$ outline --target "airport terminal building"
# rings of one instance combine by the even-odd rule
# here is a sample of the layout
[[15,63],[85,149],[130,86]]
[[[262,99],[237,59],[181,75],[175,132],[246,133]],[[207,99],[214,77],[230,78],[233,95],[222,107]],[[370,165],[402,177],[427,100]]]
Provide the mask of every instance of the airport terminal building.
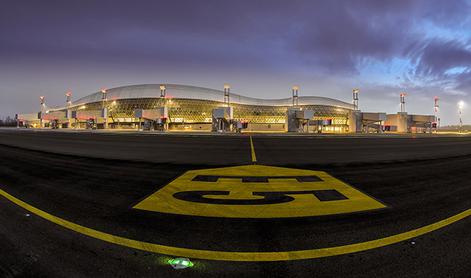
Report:
[[[382,131],[388,116],[384,113],[361,113],[353,104],[330,98],[315,96],[298,96],[298,87],[293,87],[292,97],[281,99],[261,99],[248,97],[230,92],[230,87],[226,84],[223,90],[218,90],[191,86],[171,84],[146,84],[119,87],[100,91],[74,101],[68,93],[65,105],[61,107],[47,107],[44,97],[41,98],[41,112],[31,114],[17,114],[19,125],[34,127],[69,128],[82,128],[137,129],[178,131],[221,131],[226,132],[243,130],[258,132],[313,132],[336,133]],[[434,119],[426,116],[420,125],[425,128],[430,127]]]

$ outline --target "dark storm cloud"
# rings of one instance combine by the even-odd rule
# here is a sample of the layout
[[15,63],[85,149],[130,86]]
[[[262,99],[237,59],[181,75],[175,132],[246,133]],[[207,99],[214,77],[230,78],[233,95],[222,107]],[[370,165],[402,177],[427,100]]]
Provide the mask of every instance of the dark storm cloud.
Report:
[[[470,64],[468,58],[469,50],[465,44],[454,41],[431,40],[426,39],[426,32],[419,32],[417,27],[418,19],[425,20],[443,27],[463,25],[467,20],[469,24],[470,5],[463,1],[350,1],[340,6],[338,1],[332,1],[327,3],[323,2],[311,18],[305,21],[301,36],[297,41],[298,50],[316,63],[320,63],[324,69],[330,69],[334,71],[356,71],[364,59],[389,60],[395,57],[411,57],[415,59],[424,58],[418,71],[423,74],[430,70],[446,69],[461,64]],[[448,53],[451,57],[451,61],[446,59]],[[415,52],[412,56],[411,51]]]
[[[366,59],[388,60],[401,53],[412,43],[422,39],[422,35],[414,33],[411,29],[418,16],[426,16],[433,20],[449,23],[466,12],[461,1],[444,4],[440,1],[228,1],[175,1],[17,1],[1,11],[0,28],[2,33],[0,48],[3,55],[8,54],[38,55],[58,59],[140,59],[145,60],[151,58],[172,61],[181,57],[182,63],[191,56],[198,56],[198,61],[210,63],[233,62],[248,54],[256,64],[261,60],[279,59],[291,64],[306,65],[314,70],[347,73],[355,73],[359,64]],[[277,48],[287,53],[290,57],[277,57],[269,50]],[[249,48],[238,56],[243,45]]]
[[460,91],[466,92],[470,92],[471,90],[471,72],[467,72],[462,74],[461,73],[458,77],[457,75],[457,84],[456,89]]
[[410,39],[409,27],[412,21],[407,13],[397,12],[415,10],[414,2],[404,1],[387,2],[381,1],[350,1],[343,5],[339,5],[338,1],[332,1],[319,6],[311,17],[304,22],[299,38],[296,45],[298,50],[314,63],[320,64],[322,68],[334,71],[345,71],[354,72],[358,63],[367,57],[380,60],[390,59],[404,47],[404,43]]
[[443,40],[434,39],[424,43],[424,44],[420,46],[418,50],[414,50],[411,57],[413,62],[417,63],[416,74],[423,76],[432,76],[439,77],[445,75],[447,70],[459,67],[471,67],[471,44],[466,44],[456,40],[443,41]]
[[[438,92],[442,91],[446,95],[467,95],[471,89],[471,43],[458,40],[431,39],[423,42],[417,43],[416,47],[409,52],[411,60],[416,66],[409,74],[409,80],[412,80],[411,84],[420,84],[418,89]],[[441,87],[441,90],[433,87]],[[421,85],[425,88],[420,88]]]
[[436,23],[444,26],[448,26],[454,28],[463,24],[465,20],[469,20],[469,18],[467,19],[471,10],[469,1],[455,0],[452,1],[434,0],[423,1],[420,11],[420,15]]
[[[371,71],[384,70],[385,75],[400,76],[397,86],[406,86],[425,93],[430,89],[435,94],[438,88],[452,87],[456,90],[470,90],[470,72],[446,75],[448,69],[471,66],[469,38],[471,40],[470,2],[466,0],[447,1],[437,0],[393,0],[389,1],[367,0],[346,1],[334,0],[317,1],[285,0],[170,0],[166,1],[150,0],[131,1],[113,0],[57,0],[23,1],[3,1],[0,7],[0,65],[15,65],[24,69],[38,66],[44,72],[56,73],[64,68],[52,66],[57,63],[76,67],[74,79],[97,65],[105,70],[120,69],[125,76],[140,76],[150,69],[158,72],[157,68],[174,68],[177,73],[182,69],[194,67],[200,72],[212,73],[229,68],[235,72],[247,73],[255,80],[264,74],[302,75],[313,80],[321,80],[327,76],[336,83],[347,78],[359,78],[365,65],[373,65]],[[399,69],[380,69],[390,67],[394,59],[403,61],[405,65]],[[360,80],[366,82],[380,83],[389,78],[384,75],[382,80]],[[386,84],[384,88],[394,88],[393,84]],[[434,79],[434,84],[426,84],[429,79]],[[409,60],[413,68],[408,67]]]
[[138,60],[154,64],[156,59],[170,63],[182,64],[198,62],[202,65],[241,60],[245,55],[247,60],[256,61],[260,53],[267,53],[267,48],[273,47],[273,37],[278,36],[276,30],[282,27],[286,1],[279,5],[275,2],[203,1],[89,1],[37,1],[29,3],[21,2],[15,4],[10,8],[0,10],[0,28],[2,35],[0,39],[0,54],[6,58],[22,55],[55,59],[97,59],[102,61],[111,60]]

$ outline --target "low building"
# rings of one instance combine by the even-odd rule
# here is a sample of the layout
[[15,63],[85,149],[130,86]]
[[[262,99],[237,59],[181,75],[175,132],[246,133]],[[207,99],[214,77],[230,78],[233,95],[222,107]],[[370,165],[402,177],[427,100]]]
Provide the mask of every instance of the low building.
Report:
[[[335,132],[340,133],[349,131],[349,119],[353,110],[353,105],[336,99],[314,96],[301,96],[297,98],[295,104],[293,98],[277,99],[263,99],[247,97],[232,92],[226,100],[224,91],[198,87],[172,84],[150,84],[119,87],[95,93],[72,102],[62,107],[49,107],[40,114],[45,126],[52,121],[57,121],[61,127],[86,128],[89,121],[93,120],[97,128],[137,128],[147,120],[164,121],[169,130],[192,130],[211,131],[213,120],[212,114],[214,109],[229,106],[233,108],[232,120],[247,122],[247,131],[287,131],[287,110],[295,106],[300,109],[314,111],[311,121],[319,121],[320,125],[312,128],[321,129],[325,132]],[[136,115],[136,110],[147,110],[160,109],[166,106],[167,112],[165,119],[144,119]]]
[[402,133],[419,133],[432,132],[435,127],[436,129],[436,117],[433,115],[419,115],[409,114],[406,112],[399,112],[396,114],[390,114],[386,115],[385,127],[387,131],[392,131]]
[[368,113],[357,110],[357,106],[340,100],[317,96],[297,96],[298,86],[293,87],[293,94],[291,98],[277,99],[264,99],[248,97],[231,92],[228,85],[224,86],[224,91],[192,86],[169,84],[145,84],[119,87],[97,92],[72,102],[68,92],[66,105],[59,107],[46,107],[44,97],[41,97],[41,112],[33,114],[19,114],[18,119],[20,124],[32,127],[71,128],[150,129],[155,129],[175,131],[239,131],[243,129],[254,132],[305,132],[328,133],[364,133],[389,131],[412,132],[429,127],[434,120],[433,116],[421,115],[409,115],[405,113],[390,115],[383,113]]

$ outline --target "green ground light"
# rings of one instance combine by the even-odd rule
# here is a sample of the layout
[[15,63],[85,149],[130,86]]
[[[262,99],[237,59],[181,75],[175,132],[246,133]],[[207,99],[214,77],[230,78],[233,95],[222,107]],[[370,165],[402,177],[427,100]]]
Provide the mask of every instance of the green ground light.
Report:
[[176,259],[172,259],[168,260],[168,264],[169,264],[175,269],[182,269],[192,267],[195,265],[187,258],[174,258]]

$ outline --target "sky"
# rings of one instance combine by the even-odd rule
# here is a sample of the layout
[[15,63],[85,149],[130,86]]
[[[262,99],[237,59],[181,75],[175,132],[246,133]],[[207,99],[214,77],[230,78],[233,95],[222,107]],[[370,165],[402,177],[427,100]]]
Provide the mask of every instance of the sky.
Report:
[[39,96],[45,95],[48,106],[65,104],[65,92],[71,90],[75,100],[104,88],[110,88],[133,84],[172,83],[222,89],[224,83],[231,84],[233,92],[248,96],[264,98],[290,98],[292,85],[300,85],[299,96],[315,95],[329,97],[351,102],[353,88],[360,88],[360,109],[364,111],[395,113],[399,110],[399,93],[406,92],[406,111],[417,114],[433,114],[433,97],[440,97],[440,116],[442,125],[458,123],[458,101],[462,100],[467,104],[463,110],[464,123],[471,124],[471,0],[397,0],[393,1],[361,0],[352,1],[322,0],[311,1],[279,0],[147,0],[102,0],[98,1],[74,0],[0,0],[0,116],[12,116],[16,113],[39,111]]

